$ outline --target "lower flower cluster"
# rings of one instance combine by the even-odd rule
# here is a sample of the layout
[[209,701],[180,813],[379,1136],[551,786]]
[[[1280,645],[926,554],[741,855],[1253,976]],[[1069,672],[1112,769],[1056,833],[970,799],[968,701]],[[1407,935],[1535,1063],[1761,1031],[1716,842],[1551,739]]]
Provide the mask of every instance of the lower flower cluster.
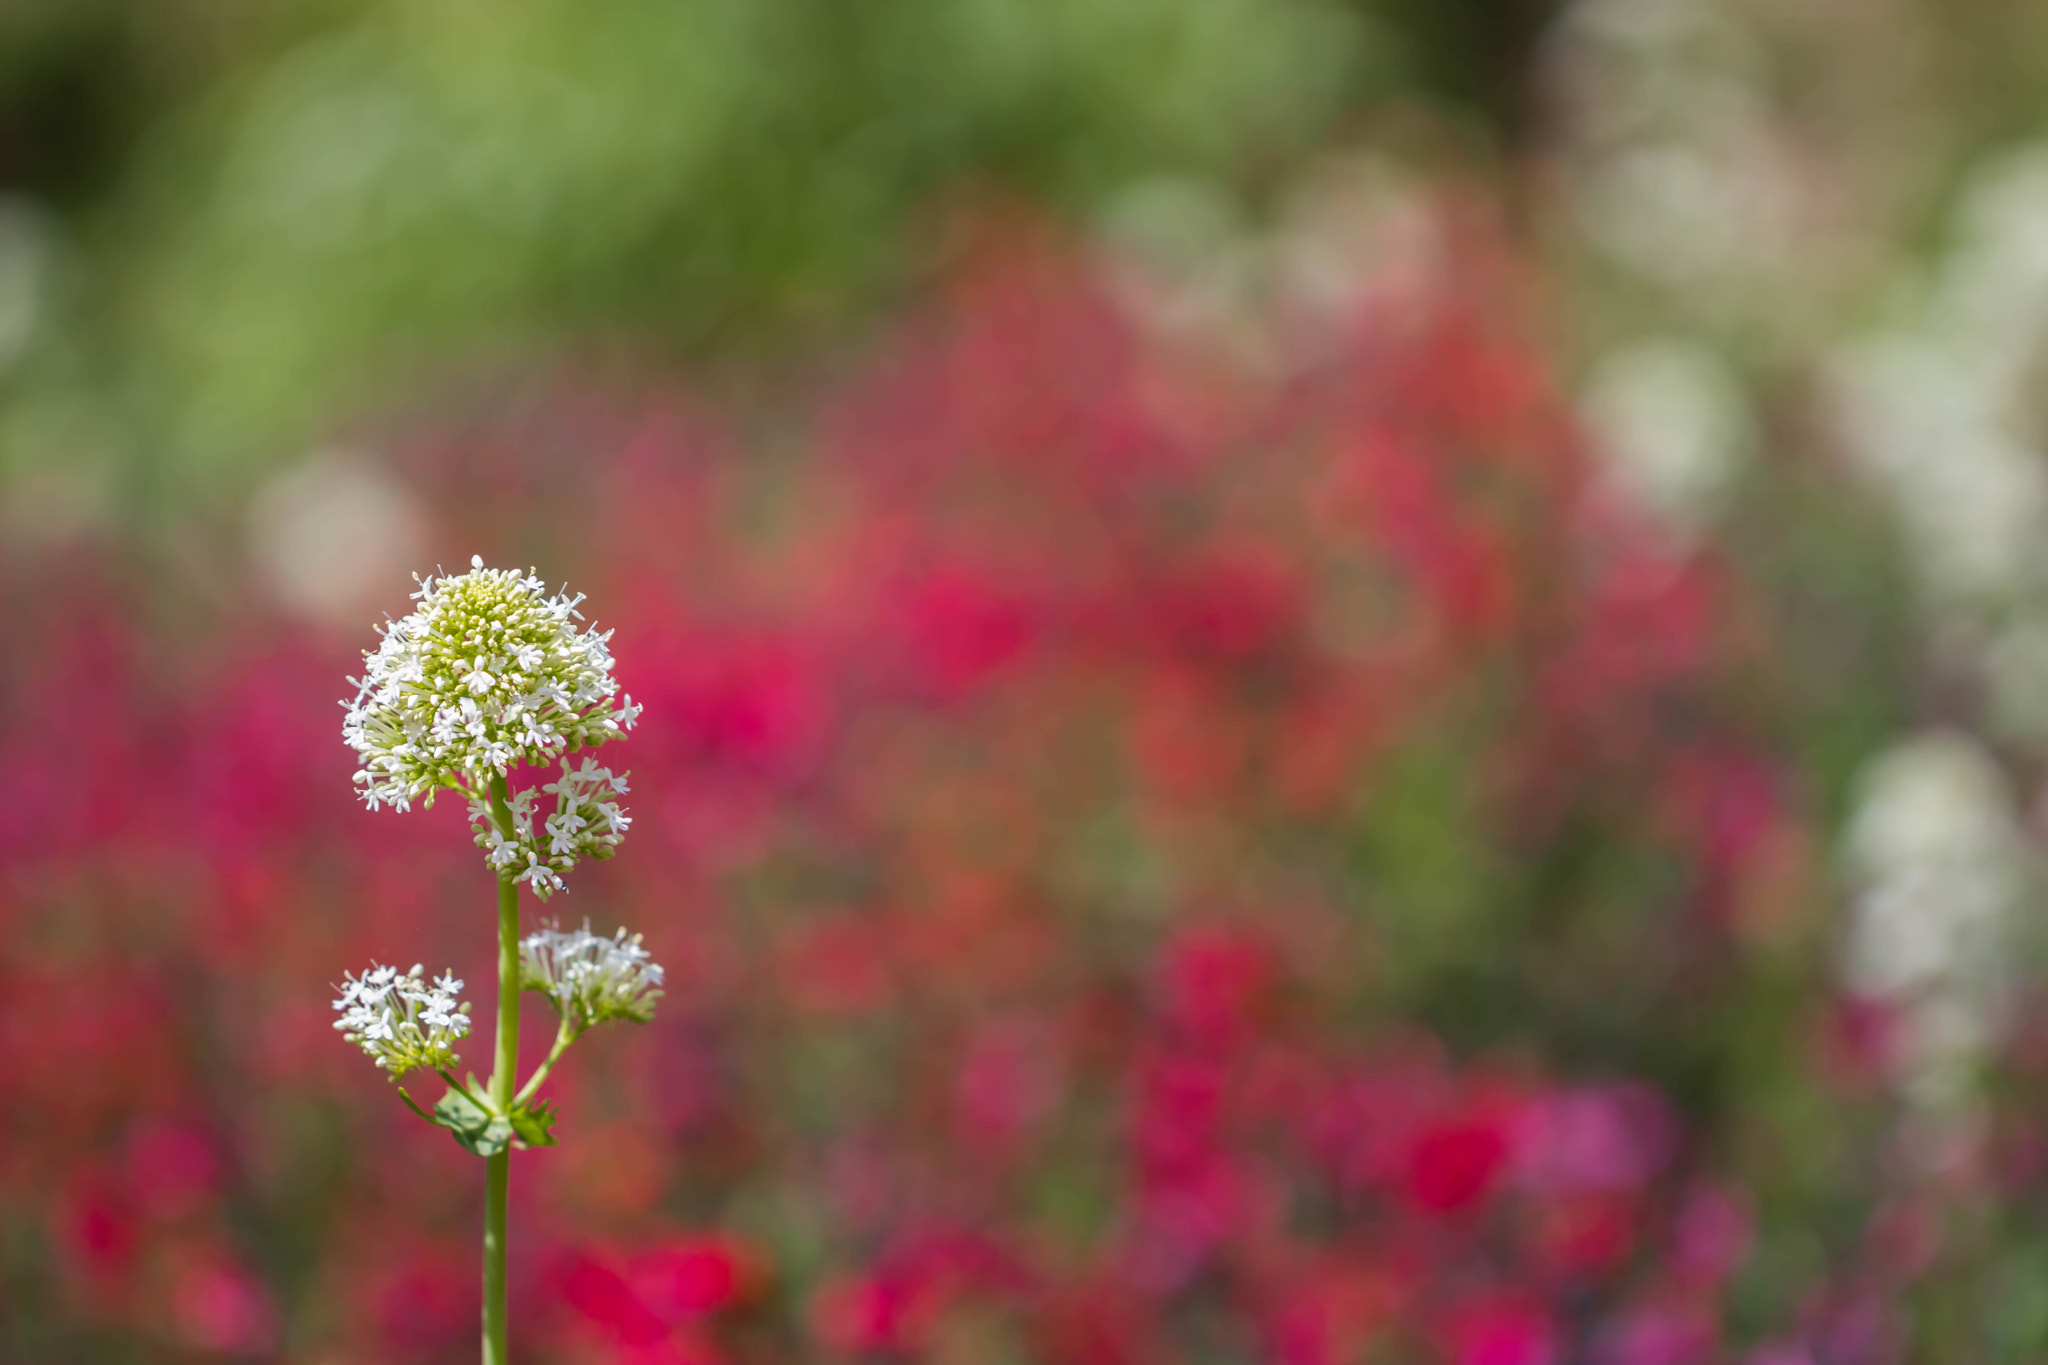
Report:
[[360,977],[347,976],[333,1007],[343,1014],[333,1025],[395,1079],[415,1069],[445,1070],[459,1061],[452,1045],[467,1035],[470,1026],[467,1005],[458,1001],[465,982],[446,973],[428,984],[418,963],[407,972],[374,964]]
[[334,1025],[395,1079],[419,1068],[438,1072],[450,1087],[429,1112],[402,1089],[399,1095],[418,1116],[450,1131],[465,1150],[486,1157],[510,1147],[553,1146],[554,1105],[538,1095],[560,1057],[592,1026],[615,1018],[648,1023],[661,996],[664,974],[642,945],[641,936],[619,929],[610,937],[594,934],[586,923],[578,930],[544,927],[520,941],[517,988],[542,991],[561,1017],[548,1057],[518,1086],[495,1074],[489,1086],[470,1076],[465,1084],[448,1073],[458,1060],[452,1046],[469,1031],[468,1005],[457,1002],[464,983],[448,973],[428,984],[417,964],[407,972],[375,964],[360,977],[347,977],[334,1006],[343,1016]]
[[538,930],[521,942],[521,988],[541,992],[561,1015],[564,1029],[575,1034],[613,1018],[642,1023],[650,1021],[662,993],[663,969],[651,960],[637,933],[629,936],[622,927],[609,937],[591,933],[587,920],[582,928],[564,931],[558,925]]

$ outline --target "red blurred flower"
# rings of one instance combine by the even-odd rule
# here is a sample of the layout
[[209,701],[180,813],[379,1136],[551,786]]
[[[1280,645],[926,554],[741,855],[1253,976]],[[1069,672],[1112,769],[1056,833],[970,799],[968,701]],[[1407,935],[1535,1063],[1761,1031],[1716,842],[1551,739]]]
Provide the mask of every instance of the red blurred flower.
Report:
[[1493,1191],[1510,1153],[1508,1133],[1501,1120],[1459,1118],[1433,1125],[1419,1134],[1409,1152],[1406,1174],[1406,1193],[1421,1209],[1440,1214],[1459,1213],[1484,1200]]
[[709,1235],[680,1239],[632,1257],[625,1270],[625,1278],[638,1300],[664,1321],[673,1324],[725,1310],[742,1303],[759,1289],[763,1268],[749,1250],[731,1236]]
[[1167,1024],[1199,1047],[1221,1047],[1235,1040],[1251,1024],[1258,1000],[1275,973],[1267,947],[1231,929],[1196,929],[1181,932],[1162,949],[1162,1005]]
[[1614,1269],[1635,1247],[1640,1211],[1635,1200],[1624,1195],[1581,1195],[1544,1206],[1537,1216],[1536,1251],[1541,1267],[1562,1278],[1584,1278]]
[[621,1345],[632,1347],[648,1346],[666,1340],[669,1326],[651,1309],[620,1270],[610,1262],[583,1252],[568,1254],[551,1278],[556,1292],[566,1306],[592,1324],[602,1328]]

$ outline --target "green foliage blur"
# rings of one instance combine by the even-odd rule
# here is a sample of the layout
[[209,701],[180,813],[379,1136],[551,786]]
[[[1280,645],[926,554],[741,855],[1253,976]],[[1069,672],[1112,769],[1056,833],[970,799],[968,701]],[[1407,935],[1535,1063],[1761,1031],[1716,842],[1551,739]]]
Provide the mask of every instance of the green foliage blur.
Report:
[[289,456],[349,416],[426,391],[452,371],[552,354],[575,342],[677,347],[725,358],[788,351],[842,336],[945,251],[948,208],[981,196],[1021,196],[1083,219],[1127,183],[1160,174],[1210,179],[1253,195],[1298,167],[1357,113],[1402,90],[1435,84],[1481,128],[1521,77],[1496,49],[1527,38],[1528,21],[1496,31],[1487,5],[1375,7],[1329,0],[698,0],[674,4],[311,3],[290,6],[28,2],[0,12],[0,237],[37,259],[33,325],[22,323],[0,374],[0,463],[99,469],[136,499],[239,486],[252,467]]

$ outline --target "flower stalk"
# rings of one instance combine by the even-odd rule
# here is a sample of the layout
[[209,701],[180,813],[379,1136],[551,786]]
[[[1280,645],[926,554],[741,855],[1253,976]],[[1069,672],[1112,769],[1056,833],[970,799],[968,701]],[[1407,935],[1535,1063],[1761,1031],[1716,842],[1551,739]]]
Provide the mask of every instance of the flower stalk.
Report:
[[566,1051],[581,1035],[582,1030],[572,1030],[565,1019],[558,1028],[557,1035],[548,1055],[513,1099],[513,1106],[522,1106],[529,1102],[550,1073],[554,1065]]
[[[499,1115],[510,1115],[518,1061],[519,1007],[519,923],[518,886],[511,871],[501,870],[498,875],[498,1010],[495,1064],[488,1086],[492,1110]],[[508,1144],[486,1157],[486,1201],[483,1240],[483,1365],[507,1365],[509,1357],[506,1294],[506,1258],[510,1148]],[[509,834],[511,823],[506,779],[501,774],[491,779],[491,802],[495,823]]]

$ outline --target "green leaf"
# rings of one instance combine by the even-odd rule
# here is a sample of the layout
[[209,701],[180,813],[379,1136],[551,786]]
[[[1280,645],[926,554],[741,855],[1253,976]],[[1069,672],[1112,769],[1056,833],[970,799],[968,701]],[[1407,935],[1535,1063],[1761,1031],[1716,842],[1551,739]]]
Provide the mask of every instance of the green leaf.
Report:
[[488,1157],[504,1150],[514,1139],[513,1125],[505,1117],[492,1114],[452,1087],[434,1107],[433,1121],[450,1131],[460,1146],[476,1155]]
[[487,1126],[492,1115],[460,1091],[450,1087],[434,1108],[435,1122],[456,1132],[480,1131]]
[[516,1110],[510,1118],[511,1125],[522,1147],[540,1147],[556,1145],[556,1139],[550,1130],[559,1112],[551,1103],[542,1102],[533,1108]]
[[448,1130],[465,1150],[487,1157],[513,1146],[521,1148],[552,1146],[557,1142],[551,1130],[559,1111],[546,1101],[530,1108],[521,1108],[508,1115],[493,1114],[452,1086],[436,1105],[431,1115],[422,1115]]

